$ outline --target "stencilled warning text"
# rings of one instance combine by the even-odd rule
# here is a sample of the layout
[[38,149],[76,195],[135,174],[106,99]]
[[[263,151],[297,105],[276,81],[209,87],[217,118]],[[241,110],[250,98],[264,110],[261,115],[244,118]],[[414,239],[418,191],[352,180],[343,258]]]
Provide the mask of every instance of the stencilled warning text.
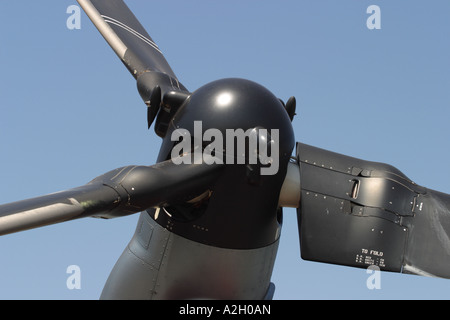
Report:
[[381,251],[371,249],[367,249],[363,248],[362,250],[361,248],[361,253],[356,254],[355,262],[358,263],[365,265],[371,266],[372,265],[374,266],[385,267],[384,253]]

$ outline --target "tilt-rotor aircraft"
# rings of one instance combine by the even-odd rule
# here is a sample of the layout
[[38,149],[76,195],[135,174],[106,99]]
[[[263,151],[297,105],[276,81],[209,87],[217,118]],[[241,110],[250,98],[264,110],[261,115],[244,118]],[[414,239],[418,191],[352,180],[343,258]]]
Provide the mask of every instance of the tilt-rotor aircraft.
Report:
[[278,251],[284,207],[297,208],[301,257],[306,260],[363,268],[376,265],[380,270],[446,278],[450,278],[450,196],[418,185],[393,166],[358,159],[329,151],[295,141],[292,124],[296,108],[295,97],[283,102],[263,86],[248,80],[231,78],[214,81],[194,90],[187,89],[171,68],[158,47],[122,0],[78,0],[79,4],[134,78],[141,98],[147,107],[147,123],[162,140],[157,163],[151,166],[127,166],[102,174],[85,185],[64,191],[0,206],[0,236],[25,230],[87,217],[110,219],[140,213],[136,232],[114,266],[101,295],[101,299],[272,299],[275,288],[271,278]]

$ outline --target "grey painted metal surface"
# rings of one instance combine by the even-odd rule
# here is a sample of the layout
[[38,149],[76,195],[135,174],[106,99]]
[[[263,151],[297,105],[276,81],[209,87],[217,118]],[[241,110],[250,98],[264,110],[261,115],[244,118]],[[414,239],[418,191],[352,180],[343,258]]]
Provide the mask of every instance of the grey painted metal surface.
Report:
[[142,213],[140,217],[134,237],[126,248],[113,269],[102,293],[101,299],[263,299],[267,293],[278,247],[278,240],[269,246],[263,248],[247,250],[239,250],[219,248],[202,244],[186,239],[171,232],[157,224],[147,213]]

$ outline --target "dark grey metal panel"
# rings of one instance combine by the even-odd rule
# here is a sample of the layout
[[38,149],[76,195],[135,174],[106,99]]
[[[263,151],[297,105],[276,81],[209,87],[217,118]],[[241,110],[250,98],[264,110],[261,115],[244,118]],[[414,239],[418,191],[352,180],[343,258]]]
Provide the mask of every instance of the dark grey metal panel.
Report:
[[431,190],[427,190],[426,194],[420,196],[417,201],[417,213],[412,217],[405,218],[403,223],[408,229],[409,236],[404,259],[404,265],[403,272],[428,276],[433,276],[446,278],[450,278],[450,195]]
[[364,177],[343,173],[304,163],[302,163],[301,168],[303,185],[302,190],[319,191],[327,195],[332,195],[341,199],[351,200],[353,203],[368,207],[373,207],[382,208],[390,212],[402,215],[412,215],[414,208],[414,200],[419,194],[403,184],[397,181],[381,177]]
[[301,241],[301,255],[303,259],[366,268],[372,265],[376,265],[385,270],[400,272],[402,267],[402,258],[407,234],[407,230],[399,225],[375,215],[362,215],[358,209],[353,209],[350,201],[308,191],[302,191],[301,206],[299,213],[299,222]]
[[205,299],[250,300],[271,299],[275,287],[270,282],[271,277],[279,244],[278,240],[266,247],[247,250],[240,250],[220,248],[199,243],[173,233],[156,223],[148,213],[142,213],[134,236],[115,265],[102,292],[101,299]]
[[384,270],[450,278],[450,196],[418,186],[397,169],[389,165],[357,159],[299,143],[297,143],[297,155],[300,164],[301,186],[302,191],[298,217],[302,259],[366,268],[373,264]]

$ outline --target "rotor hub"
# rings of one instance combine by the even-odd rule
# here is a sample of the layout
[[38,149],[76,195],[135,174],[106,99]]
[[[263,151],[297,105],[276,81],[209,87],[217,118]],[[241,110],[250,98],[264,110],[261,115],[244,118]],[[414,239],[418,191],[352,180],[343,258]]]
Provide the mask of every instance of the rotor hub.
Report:
[[[211,82],[192,93],[179,108],[171,120],[167,133],[164,138],[158,161],[173,159],[178,155],[192,154],[191,163],[201,163],[214,156],[218,163],[226,165],[220,177],[205,191],[206,197],[197,197],[202,194],[194,194],[189,198],[177,203],[170,203],[164,208],[167,215],[158,215],[157,222],[163,226],[170,225],[172,232],[190,239],[214,246],[241,249],[257,248],[271,244],[278,238],[281,225],[281,216],[278,212],[279,193],[285,177],[288,163],[294,147],[295,141],[290,116],[282,102],[266,88],[252,81],[234,78],[229,78]],[[229,230],[235,230],[233,236],[229,235]]]

